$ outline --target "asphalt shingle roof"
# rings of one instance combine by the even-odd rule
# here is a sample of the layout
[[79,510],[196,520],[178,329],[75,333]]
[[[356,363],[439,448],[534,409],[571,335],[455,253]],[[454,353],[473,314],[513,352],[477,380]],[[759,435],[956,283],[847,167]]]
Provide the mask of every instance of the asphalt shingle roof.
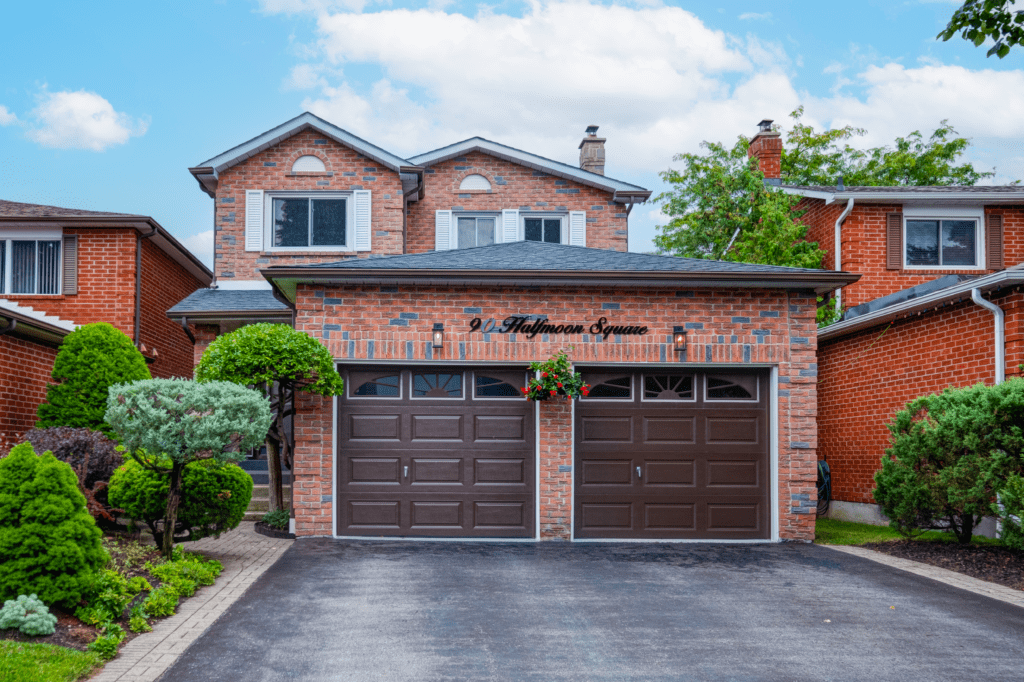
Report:
[[[766,274],[823,273],[821,270],[695,259],[631,252],[623,252],[584,247],[528,241],[517,242],[454,250],[350,260],[301,266],[308,269],[369,270],[489,271],[500,270],[514,271],[647,272],[673,272]],[[271,273],[277,268],[271,267],[266,270]]]
[[91,211],[79,209],[75,209],[0,200],[0,216],[7,217],[36,217],[40,218],[55,217],[93,216],[98,217],[131,217],[146,218],[146,217],[133,214]]
[[291,311],[287,306],[275,298],[272,291],[268,289],[252,290],[199,289],[167,311],[168,316],[186,316],[199,313],[234,312],[266,312],[287,314]]
[[879,194],[902,193],[920,193],[924,194],[939,193],[951,194],[970,193],[984,194],[989,193],[1019,193],[1024,192],[1024,186],[1017,185],[999,186],[845,186],[841,188],[834,186],[780,185],[783,189],[802,190],[829,193],[850,193]]

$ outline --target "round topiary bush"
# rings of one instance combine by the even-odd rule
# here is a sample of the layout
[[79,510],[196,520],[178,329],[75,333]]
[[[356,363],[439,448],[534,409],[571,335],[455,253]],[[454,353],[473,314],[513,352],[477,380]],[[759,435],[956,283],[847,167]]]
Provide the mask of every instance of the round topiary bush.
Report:
[[83,427],[100,431],[109,436],[116,436],[104,419],[110,386],[150,378],[150,373],[143,356],[124,333],[107,323],[92,323],[80,327],[66,337],[57,354],[51,376],[56,383],[47,387],[46,402],[39,405],[37,427],[43,428],[57,426]]
[[36,594],[46,604],[58,603],[70,606],[76,603],[109,558],[101,543],[101,532],[86,509],[85,498],[79,490],[76,476],[69,465],[58,460],[49,452],[37,457],[30,443],[24,443],[13,448],[8,456],[0,460],[0,600],[13,599],[22,594]]
[[[232,463],[221,463],[214,460],[202,460],[185,465],[181,489],[182,496],[175,526],[175,541],[196,540],[235,528],[242,520],[250,502],[253,486],[252,477],[237,465]],[[169,477],[144,467],[134,460],[129,460],[116,470],[110,482],[109,499],[111,504],[123,510],[128,517],[147,524],[160,546],[162,537],[157,525],[165,516],[169,486]]]

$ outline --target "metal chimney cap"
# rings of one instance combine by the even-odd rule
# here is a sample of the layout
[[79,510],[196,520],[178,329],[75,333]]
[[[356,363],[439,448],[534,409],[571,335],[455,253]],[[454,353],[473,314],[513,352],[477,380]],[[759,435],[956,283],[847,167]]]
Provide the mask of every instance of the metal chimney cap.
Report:
[[771,125],[774,121],[771,119],[764,119],[758,123],[759,130],[762,132],[771,132]]
[[599,126],[597,125],[590,125],[586,127],[585,133],[591,136],[596,136],[597,130],[598,132]]

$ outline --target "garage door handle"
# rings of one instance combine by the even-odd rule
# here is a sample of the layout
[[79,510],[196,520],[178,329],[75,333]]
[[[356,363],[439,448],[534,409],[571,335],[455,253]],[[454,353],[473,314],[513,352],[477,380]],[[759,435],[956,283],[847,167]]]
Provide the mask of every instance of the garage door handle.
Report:
[[637,466],[636,469],[638,477],[638,478],[642,478],[641,467]]
[[408,466],[404,466],[404,477],[408,477]]

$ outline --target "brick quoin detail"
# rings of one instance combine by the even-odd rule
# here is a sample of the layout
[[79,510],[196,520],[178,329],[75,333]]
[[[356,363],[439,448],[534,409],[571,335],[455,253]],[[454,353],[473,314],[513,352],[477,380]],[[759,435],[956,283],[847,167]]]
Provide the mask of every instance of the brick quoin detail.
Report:
[[[896,321],[892,326],[880,326],[834,340],[821,340],[819,350],[818,417],[820,452],[830,463],[834,500],[873,504],[874,474],[889,443],[888,422],[907,402],[919,396],[939,392],[950,386],[967,386],[979,383],[994,384],[993,315],[967,299],[959,304]],[[1024,294],[1013,292],[991,299],[1006,311],[1006,377],[1019,375],[1018,365],[1024,360]]]
[[[660,363],[677,361],[671,345],[672,326],[685,322],[692,323],[687,353],[689,361],[722,368],[757,363],[779,367],[778,425],[780,537],[787,540],[813,540],[816,469],[816,306],[814,296],[764,290],[726,292],[720,291],[636,290],[626,294],[615,289],[569,288],[543,292],[527,288],[468,288],[299,285],[296,327],[318,339],[341,361],[452,362],[505,362],[521,364],[544,359],[571,344],[573,362]],[[331,400],[302,395],[296,423],[296,534],[303,535],[330,535],[333,510],[332,471],[333,416]],[[541,537],[568,538],[571,515],[571,473],[557,471],[560,464],[572,464],[572,422],[569,402],[547,401],[540,405]],[[512,314],[546,313],[552,321],[590,323],[603,316],[612,323],[648,325],[648,336],[612,338],[599,342],[592,337],[539,336],[531,341],[520,335],[469,333],[468,321],[474,317],[502,319]],[[429,346],[433,322],[445,323],[445,346],[437,353]],[[204,344],[216,330],[199,328]],[[619,310],[605,310],[605,303],[619,303]]]
[[9,449],[20,442],[24,433],[33,428],[37,419],[37,408],[44,400],[57,350],[46,346],[3,334],[0,338],[0,455],[6,454]]

